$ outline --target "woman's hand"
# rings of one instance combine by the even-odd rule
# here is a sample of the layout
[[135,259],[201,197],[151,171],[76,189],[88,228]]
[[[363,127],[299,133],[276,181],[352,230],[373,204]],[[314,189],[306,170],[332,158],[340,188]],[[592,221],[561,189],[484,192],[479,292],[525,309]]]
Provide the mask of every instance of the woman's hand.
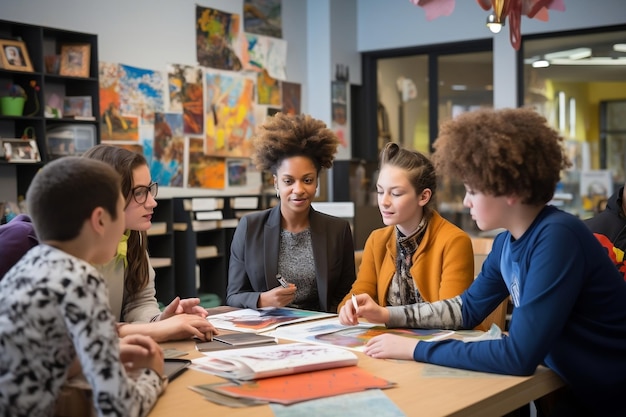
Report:
[[378,305],[369,295],[364,293],[365,294],[359,294],[355,297],[358,307],[358,314],[355,308],[354,303],[350,300],[347,301],[341,309],[339,313],[339,320],[342,325],[356,325],[359,323],[358,318],[363,318],[372,323],[386,324],[389,319],[389,313],[387,309]]
[[174,316],[178,314],[193,314],[203,318],[206,318],[208,315],[207,311],[199,305],[201,299],[195,298],[180,299],[180,297],[176,297],[163,311],[159,317],[159,320],[164,320]]
[[290,283],[286,288],[279,286],[265,292],[261,292],[258,303],[258,307],[283,307],[289,304],[293,301],[295,296],[296,288],[295,284]]
[[154,370],[160,375],[163,373],[163,362],[164,358],[162,349],[151,337],[138,334],[134,334],[120,338],[120,360],[124,365],[125,369],[128,371],[145,368],[150,368]]
[[409,360],[413,359],[413,353],[417,344],[419,341],[413,338],[389,334],[382,334],[369,340],[365,346],[364,351],[365,354],[374,358],[382,359],[387,358]]
[[118,325],[118,333],[120,337],[132,335],[146,335],[151,337],[158,343],[168,341],[185,339],[196,337],[201,340],[210,340],[213,335],[218,333],[214,326],[204,318],[191,314],[176,314],[166,319],[161,319],[157,321],[146,323],[130,323]]
[[218,333],[214,326],[205,318],[200,317],[196,315],[182,313],[154,322],[144,324],[151,327],[149,333],[158,342],[186,339],[194,337],[204,341],[211,340],[211,336]]

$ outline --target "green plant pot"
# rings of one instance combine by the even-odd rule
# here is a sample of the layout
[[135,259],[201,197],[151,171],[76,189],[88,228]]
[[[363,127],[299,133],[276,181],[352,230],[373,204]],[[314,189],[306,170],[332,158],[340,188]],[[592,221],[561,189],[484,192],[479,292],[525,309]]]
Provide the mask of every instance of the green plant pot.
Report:
[[26,99],[22,97],[14,97],[6,96],[4,97],[0,97],[0,114],[8,116],[22,116]]

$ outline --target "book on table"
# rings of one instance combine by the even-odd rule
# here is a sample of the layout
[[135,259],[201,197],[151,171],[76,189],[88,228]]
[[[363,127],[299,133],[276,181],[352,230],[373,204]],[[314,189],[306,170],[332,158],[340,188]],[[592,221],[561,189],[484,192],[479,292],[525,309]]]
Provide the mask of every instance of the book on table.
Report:
[[279,326],[324,318],[335,317],[336,314],[283,307],[267,307],[267,308],[235,310],[221,314],[211,315],[206,319],[217,328],[241,332],[256,333],[262,333],[276,328]]
[[289,343],[283,344],[250,347],[234,350],[218,351],[207,353],[201,358],[193,359],[192,368],[229,379],[240,380],[252,380],[285,375],[356,365],[358,361],[357,355],[348,350],[329,346],[315,345],[303,343]]
[[197,342],[195,346],[196,350],[200,352],[209,352],[223,350],[244,348],[261,345],[273,344],[277,344],[278,342],[276,338],[255,333],[231,333],[227,334],[221,334],[214,336],[212,341],[204,342]]

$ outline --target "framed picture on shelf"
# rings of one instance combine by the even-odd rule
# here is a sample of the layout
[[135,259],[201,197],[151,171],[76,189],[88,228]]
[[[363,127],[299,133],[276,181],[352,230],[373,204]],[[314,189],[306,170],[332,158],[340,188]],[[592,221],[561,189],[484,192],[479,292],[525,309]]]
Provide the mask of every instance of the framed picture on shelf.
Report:
[[61,46],[61,58],[59,74],[63,76],[85,77],[89,77],[90,71],[90,54],[91,52],[89,44],[66,44]]
[[91,96],[68,96],[64,98],[63,117],[73,118],[80,119],[96,119],[93,115],[92,108],[92,100]]
[[29,72],[33,72],[33,68],[28,53],[25,43],[22,41],[0,39],[0,67],[8,70],[12,70]]
[[2,146],[4,151],[5,157],[8,162],[33,163],[40,162],[41,160],[40,153],[35,139],[2,139]]

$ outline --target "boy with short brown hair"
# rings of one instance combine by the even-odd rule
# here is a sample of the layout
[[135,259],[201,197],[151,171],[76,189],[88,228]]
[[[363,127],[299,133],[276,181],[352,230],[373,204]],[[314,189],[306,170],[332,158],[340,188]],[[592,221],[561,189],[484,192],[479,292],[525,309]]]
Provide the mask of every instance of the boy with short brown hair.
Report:
[[135,367],[140,369],[134,378],[129,377],[120,359],[120,348],[113,315],[109,308],[106,284],[92,264],[104,263],[112,258],[124,229],[124,201],[120,188],[120,177],[109,164],[84,158],[66,157],[47,164],[35,177],[27,193],[27,204],[40,244],[31,250],[8,272],[0,283],[0,415],[25,416],[44,416],[52,414],[57,397],[73,362],[78,358],[84,375],[92,387],[94,407],[98,415],[146,416],[164,387],[163,370],[163,353],[153,341],[142,346],[150,352]]

